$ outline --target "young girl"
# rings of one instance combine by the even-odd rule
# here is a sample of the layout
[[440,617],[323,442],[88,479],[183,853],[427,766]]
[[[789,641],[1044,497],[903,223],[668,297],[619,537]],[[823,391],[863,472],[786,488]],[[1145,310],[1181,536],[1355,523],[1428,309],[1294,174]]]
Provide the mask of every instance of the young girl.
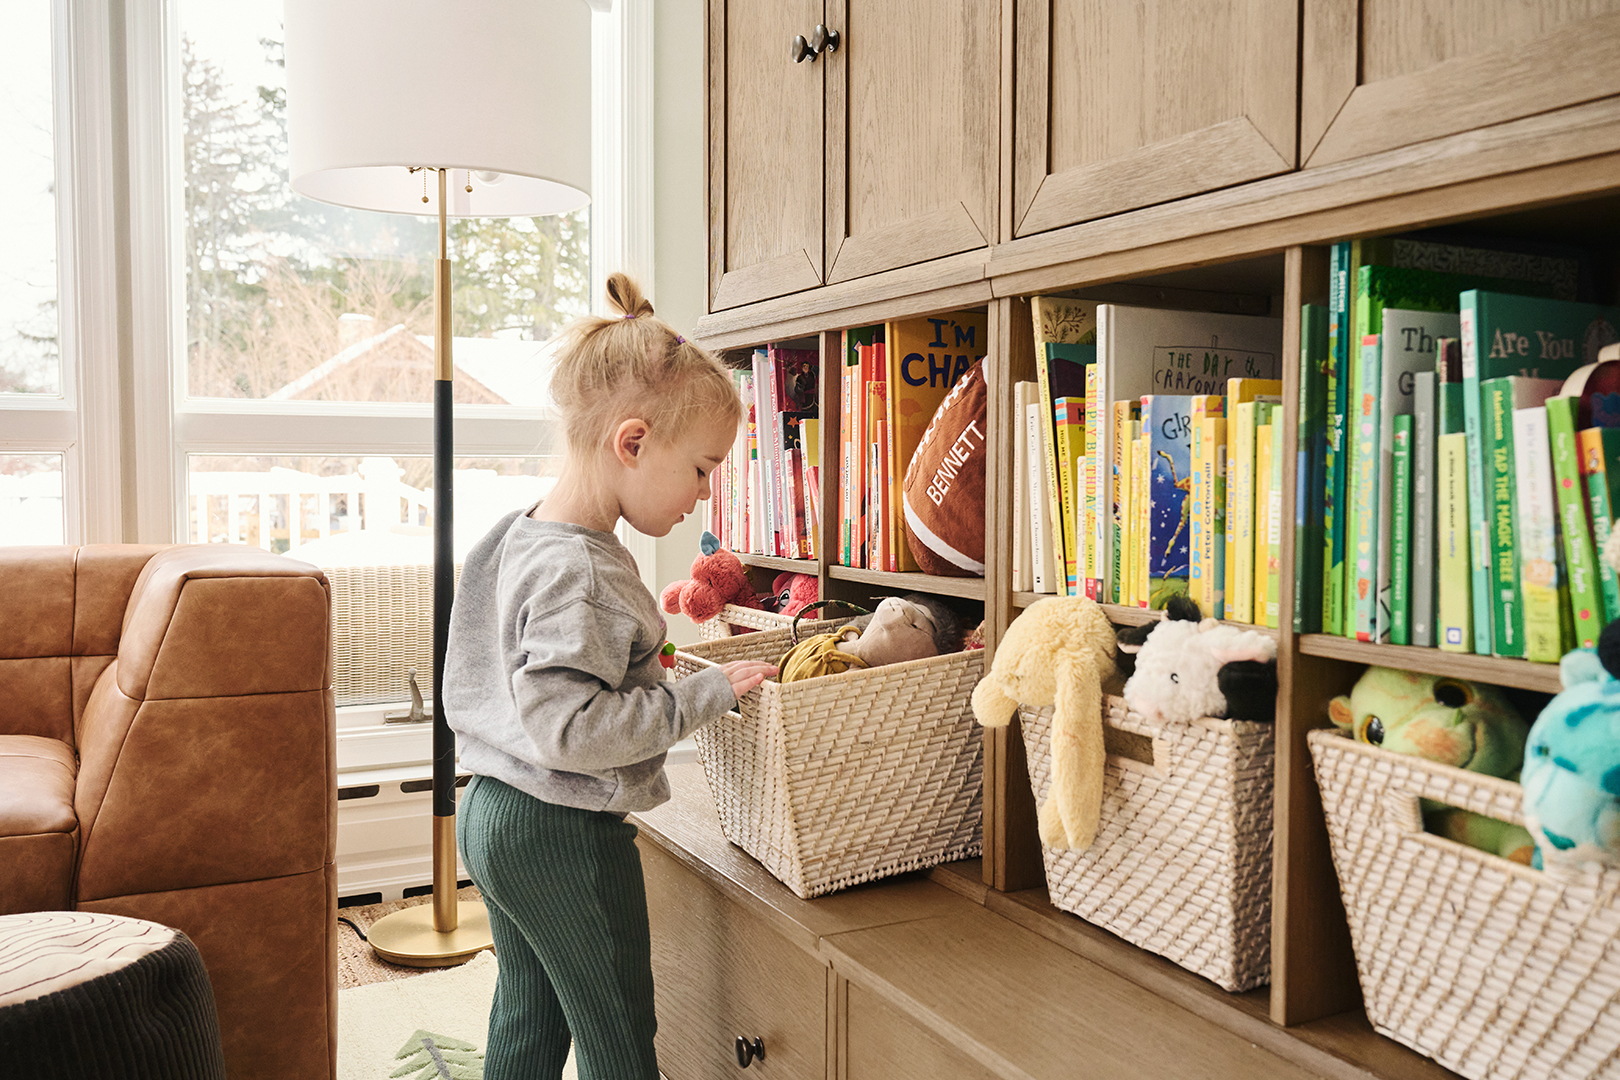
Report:
[[475,774],[461,799],[457,836],[465,865],[487,905],[499,967],[484,1064],[487,1080],[559,1078],[572,1040],[581,1080],[658,1080],[648,917],[640,860],[625,813],[653,808],[670,797],[663,763],[669,746],[726,711],[776,669],[761,662],[736,662],[672,684],[658,660],[667,625],[613,529],[622,517],[643,534],[662,537],[710,494],[710,476],[730,450],[743,412],[732,382],[715,359],[662,322],[628,277],[614,274],[607,293],[619,317],[582,319],[569,329],[557,354],[551,390],[566,431],[566,466],[555,488],[539,505],[508,515],[466,556],[452,616],[444,688],[447,719],[459,738],[461,764]]

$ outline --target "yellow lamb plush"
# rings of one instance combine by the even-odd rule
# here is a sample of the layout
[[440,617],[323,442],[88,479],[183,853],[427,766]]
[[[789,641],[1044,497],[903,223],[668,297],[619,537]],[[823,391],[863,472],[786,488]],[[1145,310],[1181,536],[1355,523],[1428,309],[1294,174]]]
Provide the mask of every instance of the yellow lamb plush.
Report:
[[1095,838],[1101,805],[1105,759],[1102,717],[1103,682],[1118,677],[1113,660],[1116,635],[1098,604],[1084,597],[1051,598],[1038,601],[1016,618],[996,648],[990,672],[975,689],[971,702],[978,721],[988,728],[1008,725],[1018,703],[1034,707],[1053,706],[1051,788],[1038,814],[1042,842],[1055,849],[1087,849]]

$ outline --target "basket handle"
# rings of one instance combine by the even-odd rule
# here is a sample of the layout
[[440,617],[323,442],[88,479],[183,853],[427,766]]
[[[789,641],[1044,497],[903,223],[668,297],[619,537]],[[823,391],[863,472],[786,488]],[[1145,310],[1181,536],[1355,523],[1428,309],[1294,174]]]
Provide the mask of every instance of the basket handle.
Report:
[[858,615],[871,614],[870,610],[850,602],[835,599],[816,602],[806,606],[793,616],[793,620],[790,626],[790,639],[795,646],[799,643],[797,629],[799,622],[807,612],[833,605],[837,605],[850,609]]

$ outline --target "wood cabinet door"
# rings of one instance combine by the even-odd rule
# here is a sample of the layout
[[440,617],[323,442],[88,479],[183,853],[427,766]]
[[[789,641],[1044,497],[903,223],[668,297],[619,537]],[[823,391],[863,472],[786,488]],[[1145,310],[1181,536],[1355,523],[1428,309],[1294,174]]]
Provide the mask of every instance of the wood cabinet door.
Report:
[[1307,167],[1324,165],[1620,93],[1620,0],[1304,0],[1300,132],[1301,155]]
[[733,1080],[739,1073],[734,1040],[739,1036],[762,1041],[766,1055],[749,1066],[748,1076],[802,1080],[827,1076],[827,967],[724,896],[653,843],[640,842],[648,898],[658,1030],[656,1044],[661,1072],[671,1080]]
[[708,0],[708,56],[710,268],[710,311],[714,311],[815,287],[822,282],[824,209],[824,88],[827,65],[823,60],[795,62],[790,51],[795,34],[809,38],[824,18],[823,0]]
[[826,58],[827,96],[826,180],[826,282],[832,283],[988,245],[994,223],[998,162],[1000,2],[991,0],[827,0],[828,25],[841,33],[841,48]]
[[1015,0],[1014,234],[1021,236],[1289,171],[1296,163],[1298,3],[1294,0]]

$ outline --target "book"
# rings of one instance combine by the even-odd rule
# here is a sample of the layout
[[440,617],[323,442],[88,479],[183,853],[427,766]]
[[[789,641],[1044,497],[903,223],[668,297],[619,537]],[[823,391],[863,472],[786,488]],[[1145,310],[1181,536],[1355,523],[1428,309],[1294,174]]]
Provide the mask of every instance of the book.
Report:
[[[1114,402],[1157,394],[1204,395],[1221,394],[1231,378],[1279,379],[1281,374],[1282,321],[1276,318],[1164,310],[1103,303],[1097,307],[1097,380],[1099,400],[1108,409]],[[1104,441],[1098,449],[1100,461],[1113,460],[1112,425],[1099,429]],[[1110,486],[1098,494],[1100,505],[1110,505],[1114,494]],[[1102,551],[1101,565],[1111,565],[1111,551]],[[1103,541],[1111,545],[1112,532],[1104,530]],[[1104,473],[1105,481],[1111,486],[1112,477]]]
[[1329,346],[1329,308],[1308,303],[1302,307],[1300,380],[1296,458],[1294,562],[1296,578],[1292,616],[1296,632],[1319,632],[1323,623],[1323,560],[1319,557],[1325,541],[1330,502],[1319,494],[1327,491],[1328,407],[1328,385],[1333,362]]
[[1046,410],[1038,400],[1030,400],[1024,408],[1027,476],[1025,482],[1030,519],[1031,563],[1031,589],[1039,594],[1056,592],[1054,546],[1049,524],[1051,509],[1042,452],[1042,443]]
[[[1085,375],[1083,371],[1057,364],[1055,379],[1053,360],[1062,360],[1072,364],[1080,361],[1072,350],[1048,346],[1091,346],[1090,358],[1094,358],[1097,338],[1097,304],[1068,297],[1033,296],[1031,307],[1039,396],[1049,415],[1043,435],[1043,461],[1051,500],[1056,507],[1060,498],[1054,406],[1057,397],[1085,395]],[[1065,538],[1061,534],[1061,522],[1053,521],[1051,540],[1057,551],[1066,551]],[[1065,581],[1059,584],[1058,595],[1068,595]]]
[[1437,566],[1436,529],[1437,373],[1431,370],[1418,372],[1413,378],[1413,401],[1411,455],[1410,544],[1408,557],[1410,568],[1410,645],[1432,647],[1436,644],[1435,631]]
[[1376,575],[1378,600],[1374,641],[1391,640],[1393,569],[1392,554],[1394,485],[1383,481],[1393,475],[1393,445],[1396,417],[1412,414],[1414,377],[1424,370],[1432,371],[1438,340],[1458,333],[1458,316],[1451,312],[1426,312],[1386,307],[1379,339],[1379,444]]
[[1204,444],[1205,419],[1224,416],[1224,396],[1195,396],[1192,400],[1189,435],[1190,439],[1189,468],[1192,483],[1188,503],[1188,547],[1189,561],[1188,594],[1207,615],[1214,610],[1214,590],[1211,573],[1213,551],[1205,533],[1214,527],[1209,500],[1213,484],[1212,449]]
[[1014,385],[1014,419],[1016,430],[1013,440],[1014,458],[1012,491],[1013,495],[1012,518],[1013,531],[1011,587],[1015,592],[1028,592],[1034,589],[1032,561],[1033,547],[1028,489],[1029,443],[1027,435],[1027,410],[1035,401],[1037,385],[1034,381],[1020,381]]
[[1257,411],[1264,403],[1248,401],[1234,405],[1229,425],[1228,484],[1228,586],[1226,594],[1226,618],[1236,621],[1254,623],[1254,543],[1255,467]]
[[[1192,487],[1191,436],[1195,397],[1190,395],[1154,394],[1142,398],[1142,407],[1150,444],[1148,510],[1149,608],[1162,610],[1171,595],[1186,595],[1189,585],[1191,506],[1188,499]],[[1199,395],[1202,412],[1221,407],[1219,396]]]
[[889,519],[890,493],[882,481],[882,456],[887,437],[887,404],[888,382],[873,379],[866,384],[867,401],[866,410],[867,421],[865,455],[867,463],[866,476],[866,508],[863,520],[867,568],[887,570],[891,567],[887,557],[891,552],[888,528]]
[[1111,520],[1104,543],[1108,581],[1103,590],[1104,600],[1116,603],[1125,603],[1121,589],[1124,561],[1123,546],[1126,535],[1126,516],[1128,500],[1125,496],[1130,475],[1129,455],[1129,424],[1140,421],[1140,404],[1137,398],[1112,402],[1111,461],[1107,482],[1101,485],[1098,495],[1100,502],[1105,497],[1103,492],[1107,490],[1106,503],[1110,509]]
[[1101,600],[1100,554],[1103,542],[1101,532],[1102,524],[1097,497],[1100,468],[1098,454],[1099,424],[1097,368],[1094,362],[1085,365],[1086,380],[1082,414],[1083,433],[1077,489],[1080,494],[1080,525],[1083,541],[1081,545],[1081,565],[1076,567],[1082,586],[1081,593],[1094,600]]
[[843,365],[841,369],[840,446],[841,495],[840,516],[842,531],[839,561],[846,566],[865,567],[864,546],[860,542],[866,485],[866,462],[862,449],[866,442],[866,382],[871,378],[876,361],[873,348],[883,341],[884,325],[849,328],[843,332]]
[[1283,445],[1283,410],[1280,404],[1272,406],[1268,422],[1271,449],[1267,507],[1267,540],[1265,566],[1265,585],[1264,604],[1267,627],[1280,628],[1281,610],[1281,552],[1284,506],[1284,465],[1286,454]]
[[1207,572],[1207,584],[1199,608],[1206,617],[1225,618],[1226,502],[1227,470],[1227,419],[1219,416],[1207,416],[1201,421],[1203,454],[1200,466],[1208,494],[1203,513],[1203,540]]
[[1559,555],[1557,548],[1557,519],[1545,404],[1513,410],[1512,419],[1516,484],[1516,527],[1525,657],[1531,661],[1556,663],[1563,654],[1561,629]]
[[1344,585],[1347,517],[1348,445],[1346,438],[1350,383],[1349,312],[1350,300],[1349,271],[1352,243],[1339,241],[1330,248],[1328,345],[1330,354],[1326,389],[1326,448],[1324,456],[1325,485],[1321,493],[1324,500],[1322,570],[1323,611],[1321,628],[1326,633],[1343,634],[1345,599]]
[[1375,388],[1380,385],[1381,352],[1379,336],[1371,333],[1361,339],[1353,439],[1355,454],[1355,467],[1351,487],[1353,503],[1350,510],[1351,552],[1347,561],[1350,575],[1347,591],[1354,616],[1354,636],[1358,641],[1372,642],[1377,628],[1376,610],[1377,556],[1378,467],[1379,396]]
[[[1469,445],[1469,497],[1472,529],[1471,549],[1474,560],[1475,652],[1489,653],[1497,646],[1491,608],[1495,592],[1490,581],[1495,553],[1488,524],[1496,519],[1493,492],[1487,483],[1482,424],[1484,404],[1480,388],[1485,381],[1509,375],[1564,379],[1584,364],[1597,361],[1600,348],[1620,336],[1614,328],[1620,324],[1620,310],[1595,305],[1530,298],[1477,286],[1460,293],[1460,344],[1465,422]],[[1521,655],[1513,650],[1502,655]]]
[[1474,608],[1471,600],[1472,564],[1469,549],[1471,531],[1467,504],[1467,442],[1465,432],[1441,434],[1437,439],[1437,545],[1438,549],[1437,600],[1437,645],[1442,650],[1463,653],[1471,652],[1475,640],[1471,623]]
[[1359,240],[1361,260],[1368,264],[1488,277],[1519,282],[1542,289],[1546,295],[1562,299],[1574,299],[1579,287],[1581,268],[1579,259],[1573,256],[1509,250],[1435,241],[1424,238],[1396,235]]
[[1520,567],[1521,554],[1517,532],[1519,499],[1523,496],[1516,459],[1517,444],[1513,418],[1515,411],[1538,406],[1561,389],[1561,380],[1508,376],[1484,381],[1481,385],[1483,415],[1481,435],[1485,463],[1485,496],[1491,515],[1486,534],[1490,563],[1488,579],[1492,650],[1500,657],[1525,657],[1526,637]]
[[1402,645],[1412,644],[1410,627],[1411,595],[1411,563],[1410,538],[1412,534],[1411,516],[1413,415],[1403,414],[1394,418],[1391,487],[1391,548],[1389,619],[1391,644]]
[[1590,428],[1577,431],[1577,446],[1580,454],[1579,466],[1585,485],[1600,586],[1603,598],[1605,623],[1620,616],[1620,579],[1603,555],[1612,532],[1615,509],[1620,503],[1620,428]]
[[1595,648],[1598,635],[1604,624],[1604,604],[1598,576],[1591,527],[1588,521],[1576,437],[1579,397],[1558,395],[1548,398],[1545,403],[1553,482],[1563,559],[1567,572],[1576,648]]
[[1151,603],[1151,554],[1152,470],[1152,441],[1149,425],[1145,418],[1140,425],[1136,452],[1138,496],[1136,506],[1136,603],[1139,608],[1149,608]]
[[[1235,410],[1238,405],[1259,400],[1269,403],[1281,402],[1282,382],[1276,379],[1233,378],[1226,383],[1225,415],[1228,419],[1227,432],[1227,481],[1225,486],[1224,559],[1223,607],[1229,611],[1236,610],[1238,554],[1237,472],[1238,460],[1233,448],[1236,437]],[[1252,454],[1252,432],[1250,442],[1250,471],[1246,493],[1251,502],[1253,497]],[[1229,613],[1223,617],[1234,619],[1238,616]],[[1240,621],[1253,621],[1251,616]],[[1252,506],[1249,519],[1252,524]]]
[[1139,437],[1140,421],[1134,416],[1125,423],[1121,453],[1122,471],[1115,493],[1119,495],[1119,512],[1121,519],[1118,550],[1119,556],[1118,603],[1127,606],[1136,606],[1135,552],[1137,472],[1136,445]]
[[941,402],[969,368],[984,357],[988,343],[986,314],[971,312],[952,312],[934,316],[890,322],[885,331],[887,397],[885,437],[890,445],[882,468],[886,476],[885,535],[890,554],[885,569],[916,573],[920,569],[908,548],[900,515],[892,511],[901,505],[901,488],[906,468]]
[[1465,432],[1460,339],[1454,338],[1442,338],[1436,342],[1436,357],[1435,370],[1437,386],[1437,404],[1438,412],[1437,435]]
[[1269,409],[1262,405],[1257,410],[1254,437],[1254,467],[1253,586],[1254,590],[1252,622],[1259,626],[1270,626],[1267,602],[1269,591],[1268,579],[1270,544],[1271,479],[1274,429],[1270,422]]
[[1065,595],[1076,596],[1084,594],[1077,586],[1077,568],[1079,564],[1079,547],[1083,544],[1077,523],[1080,516],[1075,480],[1077,459],[1076,444],[1083,443],[1082,419],[1084,400],[1064,395],[1053,402],[1059,487],[1060,530],[1064,540],[1063,557]]

